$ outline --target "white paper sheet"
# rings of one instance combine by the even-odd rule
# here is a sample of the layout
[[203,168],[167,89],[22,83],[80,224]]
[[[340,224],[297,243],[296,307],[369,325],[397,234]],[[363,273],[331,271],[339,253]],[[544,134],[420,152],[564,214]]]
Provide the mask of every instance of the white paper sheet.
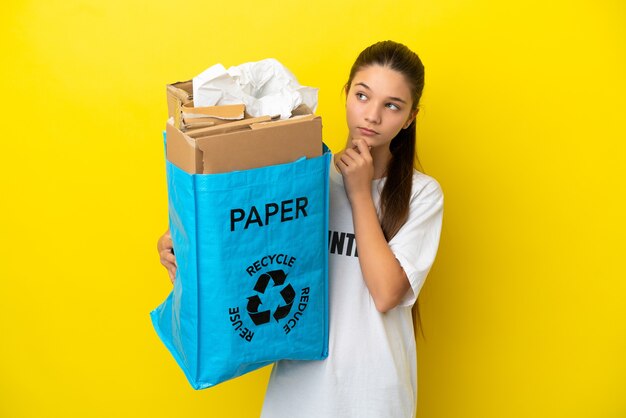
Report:
[[193,90],[194,106],[199,107],[242,103],[246,105],[246,112],[255,117],[267,115],[280,115],[281,119],[286,119],[290,117],[293,110],[303,103],[315,112],[317,105],[317,88],[301,86],[293,74],[277,60],[271,58],[256,62],[251,62],[231,67],[227,71],[222,64],[217,64],[209,68],[193,79]]

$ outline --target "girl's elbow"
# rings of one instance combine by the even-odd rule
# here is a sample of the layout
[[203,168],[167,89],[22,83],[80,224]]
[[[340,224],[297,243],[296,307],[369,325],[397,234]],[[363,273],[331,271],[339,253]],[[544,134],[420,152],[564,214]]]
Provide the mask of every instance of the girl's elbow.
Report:
[[400,276],[393,286],[388,286],[383,289],[377,289],[379,290],[376,294],[372,294],[372,298],[377,311],[381,313],[385,313],[400,305],[407,292],[410,288],[409,282],[403,270],[401,278]]
[[389,304],[387,304],[377,303],[375,301],[375,305],[376,309],[378,312],[383,314],[387,312],[393,308],[394,307]]
[[373,299],[376,310],[380,313],[385,313],[391,310],[399,305],[402,299],[402,296],[392,295],[386,295],[384,296],[380,296]]

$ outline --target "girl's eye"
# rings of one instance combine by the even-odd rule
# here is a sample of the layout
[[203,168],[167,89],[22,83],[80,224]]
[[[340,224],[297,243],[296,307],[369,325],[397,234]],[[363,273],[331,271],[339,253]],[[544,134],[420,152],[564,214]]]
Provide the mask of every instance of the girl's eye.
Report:
[[393,110],[400,110],[400,109],[396,104],[392,103],[388,103],[387,106],[389,108]]
[[358,100],[363,101],[367,99],[367,95],[366,97],[365,94],[361,93],[356,93],[356,96]]

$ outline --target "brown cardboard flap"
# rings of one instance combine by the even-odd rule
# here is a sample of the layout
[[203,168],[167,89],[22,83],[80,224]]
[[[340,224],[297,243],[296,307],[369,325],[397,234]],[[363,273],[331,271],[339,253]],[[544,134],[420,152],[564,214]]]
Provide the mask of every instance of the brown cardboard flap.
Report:
[[168,160],[181,169],[189,173],[220,173],[292,162],[302,157],[313,158],[322,155],[322,126],[321,117],[314,117],[307,118],[298,118],[291,123],[277,122],[268,123],[266,129],[251,129],[249,123],[251,119],[222,125],[240,124],[241,131],[218,132],[209,136],[193,138],[175,127],[171,119],[166,126],[167,139],[166,143]]
[[313,158],[322,155],[322,125],[320,116],[308,119],[299,119],[296,123],[279,124],[275,122],[269,123],[268,129],[251,129],[200,138],[196,139],[196,145],[202,154],[202,173],[219,173],[260,167],[296,161],[300,157]]
[[191,80],[186,82],[180,82],[168,85],[166,87],[168,94],[169,94],[178,99],[183,103],[187,103],[192,100],[192,84]]
[[295,116],[291,118],[274,121],[266,122],[261,122],[255,123],[251,125],[251,129],[261,129],[274,126],[290,124],[297,123],[304,121],[312,120],[316,118],[320,118],[321,117],[311,114],[306,114],[308,115]]
[[207,118],[201,117],[203,118],[183,118],[181,125],[181,130],[186,131],[194,129],[203,128],[211,126],[215,126],[233,122],[231,121],[222,119],[206,117]]
[[292,117],[295,116],[303,115],[312,114],[313,112],[306,104],[302,103],[297,108],[292,111]]
[[220,106],[198,107],[194,107],[193,101],[182,105],[183,116],[192,115],[198,115],[207,116],[220,119],[236,120],[244,118],[245,104],[222,105]]
[[208,127],[195,130],[188,132],[188,135],[193,138],[197,138],[229,132],[244,130],[249,130],[251,124],[270,121],[272,117],[266,116],[261,116],[261,117],[245,119],[216,126]]
[[167,101],[168,109],[168,117],[174,117],[174,126],[180,129],[181,123],[181,109],[183,105],[192,101],[193,97],[193,85],[192,81],[187,81],[183,82],[178,82],[166,86]]
[[168,122],[166,125],[166,156],[169,161],[181,169],[189,173],[201,173],[203,168],[202,156],[201,152],[197,149],[196,141],[186,135],[174,126],[173,123]]
[[196,129],[203,128],[216,125],[215,119],[211,118],[194,118],[190,119],[183,119],[181,126],[181,130],[186,131]]

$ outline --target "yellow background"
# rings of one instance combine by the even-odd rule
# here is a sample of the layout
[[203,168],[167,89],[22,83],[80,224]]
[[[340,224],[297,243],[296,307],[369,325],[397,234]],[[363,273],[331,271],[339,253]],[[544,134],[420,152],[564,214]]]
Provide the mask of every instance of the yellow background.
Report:
[[153,330],[147,314],[167,296],[171,286],[154,248],[168,221],[161,131],[166,118],[165,83],[189,79],[216,62],[229,66],[272,56],[296,73],[301,84],[320,87],[318,112],[324,119],[324,135],[331,148],[338,151],[345,137],[342,86],[357,52],[375,41],[389,38],[405,43],[419,53],[426,66],[426,88],[418,121],[418,147],[425,170],[439,180],[447,197],[440,253],[421,295],[426,340],[419,340],[419,418],[626,417],[626,293],[624,197],[626,64],[626,5],[618,0],[495,1],[479,0],[261,2],[40,0],[4,3],[0,20],[2,119],[0,161],[0,417],[253,417],[259,414],[268,373],[267,368],[204,391],[194,392]]

